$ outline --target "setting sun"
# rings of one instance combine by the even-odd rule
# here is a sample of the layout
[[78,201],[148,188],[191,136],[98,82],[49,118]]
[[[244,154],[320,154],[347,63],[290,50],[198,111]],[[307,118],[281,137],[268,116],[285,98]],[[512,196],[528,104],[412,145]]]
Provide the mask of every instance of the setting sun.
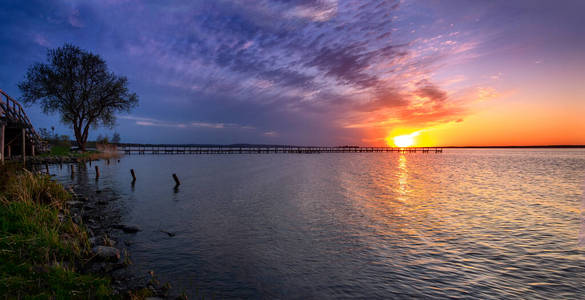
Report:
[[409,147],[414,145],[415,143],[415,138],[418,134],[418,132],[417,132],[407,135],[402,135],[393,137],[393,142],[395,146],[400,147]]

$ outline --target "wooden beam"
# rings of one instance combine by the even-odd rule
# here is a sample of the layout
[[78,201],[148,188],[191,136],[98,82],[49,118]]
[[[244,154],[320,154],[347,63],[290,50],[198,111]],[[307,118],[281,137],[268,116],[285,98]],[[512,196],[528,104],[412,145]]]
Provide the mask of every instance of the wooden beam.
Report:
[[3,164],[4,164],[5,156],[4,147],[5,149],[5,124],[1,124],[0,127],[0,163]]
[[21,155],[22,153],[22,159],[23,163],[26,163],[26,129],[24,128],[22,128],[22,150]]

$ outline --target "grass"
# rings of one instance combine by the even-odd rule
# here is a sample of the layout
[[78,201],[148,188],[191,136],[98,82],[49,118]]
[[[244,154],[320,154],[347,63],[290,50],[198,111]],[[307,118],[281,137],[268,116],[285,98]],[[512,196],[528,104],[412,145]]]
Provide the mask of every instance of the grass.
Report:
[[18,170],[15,165],[2,167],[0,174],[0,295],[9,298],[38,298],[42,299],[57,298],[109,298],[112,294],[109,279],[98,276],[79,273],[77,267],[90,256],[90,246],[86,230],[73,222],[65,204],[71,197],[63,187],[45,175],[37,175],[24,170]]
[[52,146],[50,150],[50,151],[49,155],[60,156],[65,156],[70,154],[70,147],[66,146]]
[[75,158],[81,160],[85,160],[89,159],[93,160],[106,159],[117,159],[121,156],[117,151],[114,146],[102,146],[98,147],[98,150],[92,150],[83,152],[71,151],[69,146],[52,146],[49,152],[40,154],[39,157],[66,157]]

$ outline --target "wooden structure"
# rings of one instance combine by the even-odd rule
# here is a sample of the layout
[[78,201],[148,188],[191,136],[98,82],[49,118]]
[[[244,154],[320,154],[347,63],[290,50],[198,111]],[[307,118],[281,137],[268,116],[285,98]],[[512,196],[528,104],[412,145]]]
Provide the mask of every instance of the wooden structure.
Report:
[[3,163],[6,158],[11,158],[19,154],[24,162],[27,155],[34,156],[36,152],[45,150],[46,145],[36,132],[24,110],[18,102],[6,94],[4,91],[0,90],[0,163]]
[[328,153],[369,153],[392,152],[408,153],[412,152],[429,153],[442,153],[443,149],[439,147],[408,147],[404,148],[392,147],[368,147],[346,146],[330,147],[308,146],[235,146],[231,145],[223,146],[191,145],[185,144],[181,145],[163,144],[128,144],[121,143],[117,145],[118,149],[126,154],[152,154],[156,155],[169,154],[245,154],[290,153],[305,154]]

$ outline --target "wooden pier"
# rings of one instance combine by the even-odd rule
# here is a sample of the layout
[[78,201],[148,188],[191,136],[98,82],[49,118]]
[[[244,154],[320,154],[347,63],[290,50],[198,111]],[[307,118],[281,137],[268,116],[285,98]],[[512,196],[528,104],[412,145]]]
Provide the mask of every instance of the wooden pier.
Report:
[[436,147],[407,147],[403,148],[393,147],[363,147],[345,146],[331,147],[309,146],[212,146],[190,145],[154,144],[117,144],[118,150],[126,154],[138,154],[143,155],[148,154],[152,155],[191,154],[267,154],[274,153],[305,154],[332,153],[385,153],[389,152],[406,153],[442,153],[444,148]]
[[0,90],[0,164],[7,158],[10,158],[16,155],[19,155],[24,162],[26,155],[34,156],[36,152],[45,150],[46,144],[36,132],[24,110],[18,102],[6,94],[4,91]]

